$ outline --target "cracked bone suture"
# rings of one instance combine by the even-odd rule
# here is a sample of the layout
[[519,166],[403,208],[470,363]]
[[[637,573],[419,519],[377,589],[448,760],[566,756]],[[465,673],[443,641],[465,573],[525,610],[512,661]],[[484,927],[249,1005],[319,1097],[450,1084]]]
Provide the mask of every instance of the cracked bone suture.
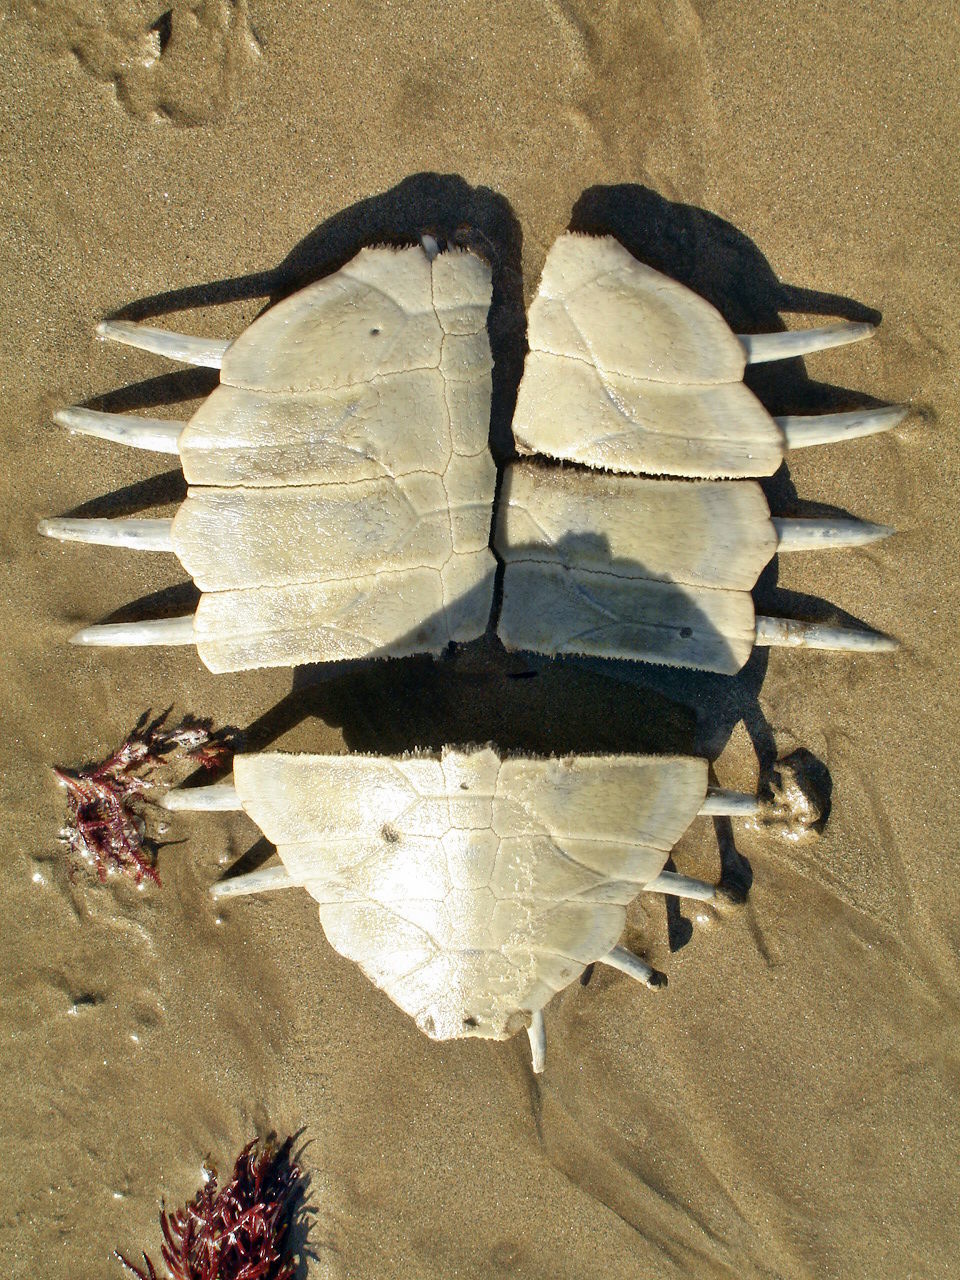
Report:
[[542,1069],[545,1037],[540,1015],[550,999],[594,962],[606,963],[655,989],[664,977],[619,945],[629,902],[642,890],[712,901],[716,886],[663,870],[672,848],[699,812],[748,812],[754,798],[707,789],[707,762],[687,756],[569,756],[551,759],[502,758],[494,748],[445,749],[439,754],[401,757],[260,754],[236,756],[233,783],[168,792],[165,804],[175,811],[242,808],[276,847],[282,864],[228,879],[212,888],[218,898],[303,886],[319,902],[320,920],[330,944],[352,961],[433,1039],[480,1037],[504,1039],[527,1027],[536,1071]]

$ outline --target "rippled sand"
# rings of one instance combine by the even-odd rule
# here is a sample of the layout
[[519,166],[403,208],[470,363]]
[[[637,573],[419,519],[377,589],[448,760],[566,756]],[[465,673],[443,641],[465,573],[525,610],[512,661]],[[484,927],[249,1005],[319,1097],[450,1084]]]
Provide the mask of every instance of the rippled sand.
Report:
[[[112,1248],[158,1250],[157,1205],[192,1196],[204,1155],[225,1166],[253,1131],[306,1129],[315,1216],[310,1277],[605,1277],[945,1277],[956,1274],[958,1177],[957,604],[958,135],[956,14],[952,5],[443,3],[321,5],[199,0],[173,4],[12,2],[1,10],[4,465],[0,479],[4,650],[2,761],[2,1098],[0,1104],[0,1273],[13,1277],[117,1277]],[[445,667],[414,660],[292,688],[290,672],[211,677],[190,651],[80,651],[65,644],[70,631],[183,579],[168,559],[43,542],[33,531],[41,515],[168,513],[185,488],[161,458],[67,436],[50,423],[51,408],[79,400],[182,417],[209,381],[94,340],[95,320],[119,307],[178,289],[184,329],[228,336],[257,314],[256,289],[282,288],[336,265],[367,240],[471,225],[497,252],[495,442],[503,442],[522,344],[522,315],[550,242],[570,223],[607,231],[715,299],[736,326],[762,328],[791,310],[882,311],[883,327],[871,342],[756,375],[755,385],[775,413],[851,407],[861,394],[919,409],[894,435],[796,455],[767,488],[778,513],[816,513],[816,502],[901,528],[891,541],[855,551],[791,557],[762,578],[762,608],[830,617],[826,602],[903,640],[892,660],[781,652],[756,657],[738,681],[563,668],[512,681],[481,644]],[[548,1071],[534,1084],[525,1040],[434,1044],[326,944],[306,894],[244,900],[217,911],[205,890],[255,842],[242,816],[184,819],[161,857],[162,891],[68,880],[56,839],[64,808],[48,766],[105,755],[147,707],[170,704],[246,728],[252,745],[393,751],[473,738],[544,750],[682,746],[714,756],[721,784],[751,788],[760,758],[805,746],[830,769],[833,808],[823,836],[794,844],[740,826],[733,835],[754,879],[742,910],[634,908],[627,937],[670,975],[670,989],[652,996],[610,970],[568,989],[548,1008]],[[717,877],[717,835],[701,821],[677,850],[680,870]],[[181,612],[193,597],[183,588],[158,602]]]

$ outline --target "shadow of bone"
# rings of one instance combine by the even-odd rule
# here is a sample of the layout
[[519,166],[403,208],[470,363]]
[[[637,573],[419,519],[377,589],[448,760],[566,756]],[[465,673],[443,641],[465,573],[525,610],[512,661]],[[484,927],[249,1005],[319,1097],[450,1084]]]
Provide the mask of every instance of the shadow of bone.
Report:
[[[438,750],[445,745],[493,742],[501,751],[549,755],[577,753],[697,754],[697,717],[692,709],[639,680],[626,683],[615,674],[619,664],[600,657],[591,665],[576,657],[506,650],[497,635],[493,613],[483,636],[466,645],[450,645],[439,658],[422,656],[376,661],[388,656],[380,649],[347,664],[332,662],[297,667],[290,695],[244,732],[244,750],[263,750],[313,716],[341,729],[348,750],[395,755],[414,750]],[[557,551],[564,562],[588,561],[605,566],[596,581],[600,584],[633,579],[639,596],[655,582],[665,645],[676,641],[672,633],[696,632],[717,651],[729,656],[731,646],[707,613],[692,605],[688,591],[635,561],[619,560],[610,554],[608,540],[597,532],[564,536]],[[459,612],[488,614],[492,596],[489,580],[455,603]],[[438,614],[393,642],[392,649],[417,648],[423,634],[443,626]],[[606,611],[603,599],[587,601],[593,617],[603,621]],[[513,553],[537,558],[543,547],[518,548]]]
[[[450,645],[440,656],[422,655],[388,659],[373,652],[368,658],[296,667],[290,693],[241,731],[238,749],[243,752],[317,750],[317,724],[341,730],[344,747],[350,752],[394,756],[417,752],[439,753],[444,746],[494,745],[502,755],[627,754],[692,754],[695,748],[696,716],[654,689],[625,688],[599,671],[588,671],[574,661],[505,651],[490,623],[484,634],[468,644]],[[258,868],[272,856],[272,845],[258,840],[229,872],[229,877]],[[490,606],[489,584],[482,600],[476,590],[466,604]],[[415,643],[420,626],[397,644]],[[210,780],[196,773],[186,785],[201,784]]]
[[[276,267],[144,297],[119,309],[110,318],[141,322],[172,312],[265,298],[263,310],[285,297],[341,268],[364,247],[378,245],[406,246],[417,243],[423,234],[434,235],[441,247],[471,248],[491,265],[494,292],[487,324],[494,363],[490,445],[498,462],[512,453],[511,421],[526,348],[526,328],[521,261],[522,236],[519,222],[506,198],[484,186],[474,187],[459,175],[425,172],[411,175],[389,190],[362,200],[324,220],[300,240]],[[217,381],[208,371],[190,370],[154,378],[99,398],[87,406],[121,413],[208,395]]]

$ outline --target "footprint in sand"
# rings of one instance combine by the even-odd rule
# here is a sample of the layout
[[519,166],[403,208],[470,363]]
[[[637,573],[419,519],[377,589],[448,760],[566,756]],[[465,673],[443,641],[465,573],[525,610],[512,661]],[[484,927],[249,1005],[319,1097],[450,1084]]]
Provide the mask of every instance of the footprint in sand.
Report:
[[99,80],[113,83],[119,103],[136,119],[165,119],[182,128],[211,123],[224,118],[235,105],[244,84],[254,71],[262,50],[249,20],[247,0],[173,0],[167,8],[161,1],[153,5],[137,0],[15,0],[13,13],[31,25],[45,47],[57,53],[72,54],[82,68]]

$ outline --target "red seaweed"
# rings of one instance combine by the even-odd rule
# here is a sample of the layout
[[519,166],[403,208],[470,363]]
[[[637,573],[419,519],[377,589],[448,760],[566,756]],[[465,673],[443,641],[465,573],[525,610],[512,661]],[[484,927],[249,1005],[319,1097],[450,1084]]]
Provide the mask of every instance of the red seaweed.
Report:
[[215,731],[210,722],[187,716],[175,728],[167,725],[170,708],[152,720],[147,710],[124,743],[102,762],[73,770],[55,766],[54,773],[66,790],[71,819],[61,834],[71,856],[71,877],[80,861],[92,866],[102,882],[112,870],[130,875],[139,886],[146,878],[160,885],[156,862],[157,843],[148,836],[145,806],[153,802],[150,794],[158,785],[157,775],[162,766],[188,760],[205,769],[216,769],[225,763],[232,751],[230,731]]
[[[211,1171],[205,1184],[185,1208],[173,1213],[161,1210],[162,1259],[172,1280],[291,1280],[295,1267],[288,1238],[297,1203],[303,1191],[301,1170],[292,1158],[293,1136],[276,1148],[269,1139],[258,1155],[256,1138],[238,1156],[230,1183],[218,1190],[216,1171]],[[152,1260],[144,1253],[144,1271],[117,1251],[114,1255],[138,1280],[160,1280]]]

